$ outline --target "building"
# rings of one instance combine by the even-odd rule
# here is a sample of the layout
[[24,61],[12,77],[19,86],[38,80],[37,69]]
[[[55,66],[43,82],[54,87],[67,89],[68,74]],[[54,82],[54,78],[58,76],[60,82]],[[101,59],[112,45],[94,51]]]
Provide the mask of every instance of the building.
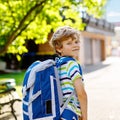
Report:
[[114,29],[114,25],[102,19],[96,19],[91,16],[87,15],[89,14],[83,13],[83,18],[82,18],[84,23],[88,24],[87,25],[85,29],[86,30],[82,32],[82,47],[83,47],[81,51],[81,58],[83,58],[82,61],[83,64],[86,65],[91,64],[95,64],[106,59],[107,56],[111,55],[111,42],[112,38],[114,35],[115,34]]

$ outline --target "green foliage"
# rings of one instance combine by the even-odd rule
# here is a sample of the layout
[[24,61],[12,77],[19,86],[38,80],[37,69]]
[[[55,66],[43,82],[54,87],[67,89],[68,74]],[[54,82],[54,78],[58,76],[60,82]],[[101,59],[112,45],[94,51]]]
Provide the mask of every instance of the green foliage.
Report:
[[[83,5],[83,7],[87,8],[86,9],[86,12],[91,15],[92,15],[96,18],[100,18],[104,13],[105,11],[104,6],[106,5],[107,1],[108,0],[84,0]],[[86,7],[86,6],[87,6],[88,7]]]
[[22,54],[22,53],[27,51],[27,50],[24,45],[25,45],[25,40],[32,39],[34,39],[37,44],[46,42],[48,34],[53,30],[54,31],[58,26],[69,25],[80,30],[84,30],[85,24],[82,24],[82,21],[80,17],[80,13],[83,9],[91,15],[98,18],[102,16],[103,12],[103,8],[106,2],[106,0],[101,0],[101,2],[98,2],[98,0],[47,0],[0,0],[0,50],[0,54],[7,52],[10,53],[15,53]]
[[6,73],[2,74],[1,72],[0,75],[0,80],[6,79],[7,78],[11,78],[15,79],[15,80],[17,87],[18,85],[22,85],[25,73],[25,71],[20,71],[20,72]]

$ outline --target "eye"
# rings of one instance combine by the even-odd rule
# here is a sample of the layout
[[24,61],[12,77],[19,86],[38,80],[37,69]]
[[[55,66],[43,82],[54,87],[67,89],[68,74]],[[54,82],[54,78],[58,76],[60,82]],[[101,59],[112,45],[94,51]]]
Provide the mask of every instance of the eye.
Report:
[[67,45],[71,45],[72,43],[70,40],[68,43],[67,41]]
[[80,41],[79,40],[75,40],[75,43],[80,43]]

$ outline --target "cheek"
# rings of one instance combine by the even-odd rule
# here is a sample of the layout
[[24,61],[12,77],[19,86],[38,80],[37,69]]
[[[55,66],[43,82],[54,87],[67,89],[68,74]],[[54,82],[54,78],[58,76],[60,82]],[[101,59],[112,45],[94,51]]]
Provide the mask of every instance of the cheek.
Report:
[[69,48],[68,47],[64,47],[62,50],[63,52],[67,52]]

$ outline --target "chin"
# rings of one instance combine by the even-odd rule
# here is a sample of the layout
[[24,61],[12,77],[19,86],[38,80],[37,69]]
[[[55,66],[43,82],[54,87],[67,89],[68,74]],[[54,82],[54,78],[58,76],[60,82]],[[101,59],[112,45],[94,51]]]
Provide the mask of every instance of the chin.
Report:
[[77,61],[79,58],[79,56],[75,56],[72,58],[75,58]]

